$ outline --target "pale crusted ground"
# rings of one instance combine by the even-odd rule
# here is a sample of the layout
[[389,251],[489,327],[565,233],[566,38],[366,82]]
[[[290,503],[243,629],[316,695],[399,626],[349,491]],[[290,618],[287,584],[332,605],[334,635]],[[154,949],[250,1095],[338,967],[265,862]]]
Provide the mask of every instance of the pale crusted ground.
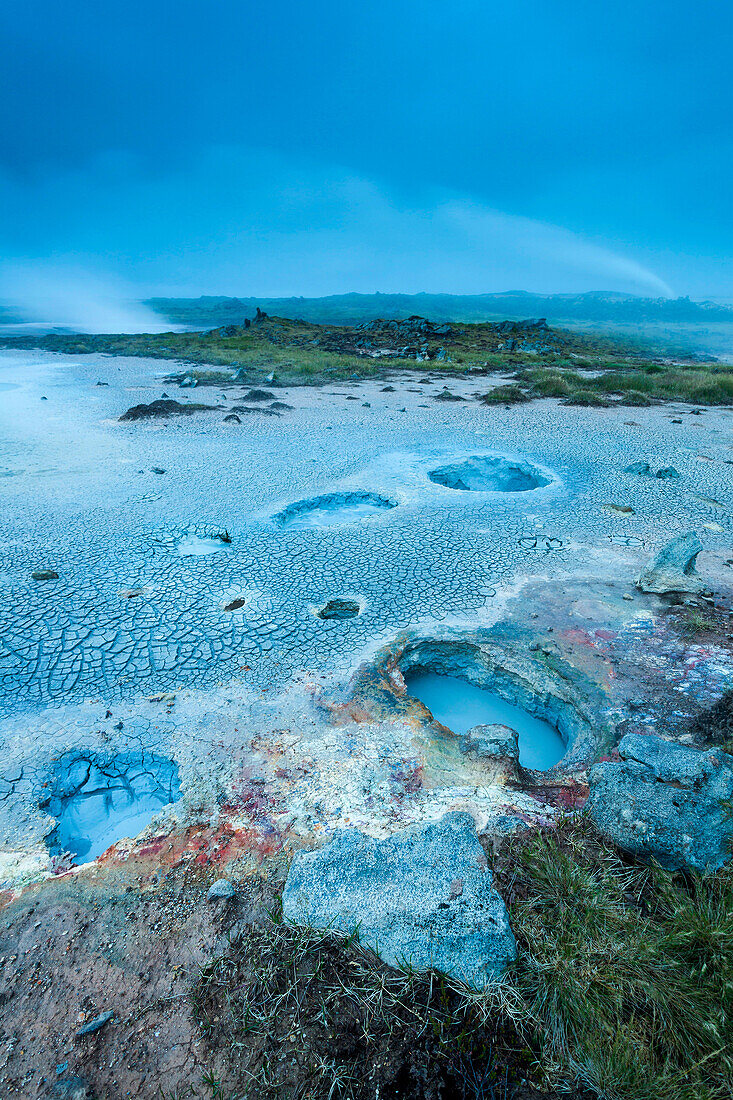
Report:
[[[403,630],[471,629],[509,620],[598,684],[618,730],[661,728],[684,736],[684,721],[733,683],[730,622],[732,445],[729,410],[561,408],[552,404],[486,409],[471,398],[489,383],[473,377],[448,383],[466,402],[434,401],[444,382],[402,376],[388,393],[377,383],[275,391],[292,408],[279,418],[253,413],[232,427],[218,411],[175,421],[120,425],[115,418],[130,405],[162,395],[230,405],[242,399],[235,391],[179,390],[153,380],[162,364],[99,358],[75,362],[34,353],[2,355],[0,375],[19,388],[4,393],[0,463],[2,677],[0,863],[4,884],[2,1045],[7,1095],[30,1095],[65,1062],[90,1074],[103,1096],[155,1096],[150,1079],[185,1080],[203,1070],[183,993],[192,968],[212,951],[221,929],[203,899],[205,884],[222,870],[237,879],[276,881],[293,846],[321,841],[337,826],[354,825],[379,835],[452,808],[468,808],[482,828],[509,814],[538,821],[554,813],[550,795],[488,783],[483,765],[425,727],[418,711],[393,716],[352,706],[347,684],[356,669]],[[54,823],[39,805],[60,753],[83,750],[100,753],[153,752],[175,761],[180,770],[182,801],[155,820],[138,845],[125,841],[97,867],[59,876],[12,899],[23,884],[41,881],[51,867],[43,838]],[[445,457],[489,451],[525,456],[554,477],[548,488],[514,496],[455,492],[429,482],[426,471]],[[634,592],[633,579],[652,552],[673,535],[695,527],[706,545],[698,566],[717,599],[692,610]],[[291,501],[348,489],[380,492],[399,506],[358,526],[286,532],[271,525],[271,515]],[[233,542],[215,554],[182,559],[174,552],[181,536],[227,530]],[[313,612],[334,595],[359,599],[363,613],[348,621],[320,621]],[[121,1016],[91,1040],[71,1041],[78,1018],[108,1007]],[[683,478],[666,482],[622,472],[634,460],[677,467]],[[44,565],[59,571],[59,581],[33,582],[29,572]]]

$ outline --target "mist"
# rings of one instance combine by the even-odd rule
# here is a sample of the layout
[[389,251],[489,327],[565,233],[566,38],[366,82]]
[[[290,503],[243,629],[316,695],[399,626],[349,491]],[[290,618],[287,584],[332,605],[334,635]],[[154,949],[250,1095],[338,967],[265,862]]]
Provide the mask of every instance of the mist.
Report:
[[0,276],[0,298],[10,310],[27,321],[84,333],[156,333],[170,328],[151,310],[135,299],[135,291],[110,275],[96,275],[90,271],[47,261],[16,263],[4,263]]
[[[133,301],[147,296],[217,294],[265,296],[315,296],[352,291],[481,293],[517,289],[548,293],[610,289],[651,296],[671,296],[677,289],[637,255],[554,224],[492,208],[474,196],[435,188],[397,189],[380,180],[356,175],[344,168],[257,150],[221,147],[174,171],[151,173],[132,158],[99,158],[82,171],[45,173],[31,181],[0,177],[0,204],[8,213],[5,256],[0,275],[0,296],[15,303],[31,319],[63,324],[86,331],[156,331],[156,318]],[[33,225],[24,224],[24,212],[32,204]]]

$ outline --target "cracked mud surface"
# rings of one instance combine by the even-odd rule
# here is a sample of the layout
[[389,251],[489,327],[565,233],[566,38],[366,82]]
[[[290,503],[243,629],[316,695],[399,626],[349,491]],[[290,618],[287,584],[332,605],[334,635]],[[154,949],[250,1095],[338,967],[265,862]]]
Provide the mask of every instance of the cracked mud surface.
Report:
[[[273,752],[277,728],[301,732],[311,755],[287,749],[288,765],[316,769],[331,757],[342,770],[346,737],[335,737],[331,717],[355,668],[400,631],[487,627],[504,616],[557,634],[557,616],[570,616],[571,660],[590,647],[597,661],[633,667],[628,680],[667,665],[661,683],[692,682],[701,705],[725,687],[732,677],[727,647],[710,645],[680,664],[677,643],[660,617],[663,605],[633,592],[633,579],[652,553],[676,532],[696,528],[706,545],[701,560],[714,587],[729,586],[733,459],[728,410],[676,408],[594,410],[555,406],[485,407],[475,400],[476,380],[452,378],[451,385],[466,401],[443,404],[425,400],[443,384],[439,377],[400,376],[386,389],[379,382],[277,391],[290,408],[279,417],[225,425],[226,406],[243,396],[199,385],[194,403],[222,407],[160,422],[119,424],[120,411],[166,392],[155,361],[4,352],[0,373],[12,385],[2,411],[0,615],[0,739],[4,762],[0,779],[0,826],[7,876],[34,874],[55,818],[40,810],[57,757],[64,752],[157,754],[179,766],[183,793],[176,820],[195,812],[215,814],[232,793],[259,737]],[[470,764],[416,744],[409,720],[402,730],[384,720],[369,736],[381,749],[372,761],[363,745],[352,756],[352,788],[335,800],[329,783],[303,799],[311,808],[295,813],[297,831],[372,816],[376,828],[412,815],[404,802],[394,809],[395,783],[457,795],[481,783]],[[537,469],[540,484],[529,491],[457,491],[430,478],[435,469],[473,469],[480,456],[506,456],[508,470]],[[345,502],[358,511],[326,526],[280,525],[278,516],[299,517],[310,503],[331,513]],[[680,479],[640,479],[624,469],[639,460],[680,470]],[[348,619],[318,616],[337,591],[360,611]],[[598,669],[614,695],[619,673]],[[588,579],[607,588],[593,605]],[[292,794],[279,791],[275,800],[286,814]],[[39,569],[59,574],[56,579],[33,580]],[[316,811],[329,791],[330,813]],[[556,617],[539,626],[550,604]],[[666,645],[675,657],[652,656]]]
[[[202,1065],[176,974],[211,952],[222,930],[201,901],[207,880],[233,867],[268,891],[294,848],[320,841],[345,824],[380,835],[453,809],[469,809],[480,829],[497,834],[519,822],[540,822],[585,796],[582,759],[522,786],[491,770],[382,678],[403,637],[501,630],[540,667],[569,669],[592,684],[611,736],[653,729],[693,738],[686,723],[733,684],[731,581],[733,577],[733,446],[729,410],[568,408],[552,404],[488,407],[475,400],[476,379],[450,379],[460,402],[433,402],[444,380],[405,375],[383,382],[280,389],[282,416],[226,419],[245,394],[199,385],[195,403],[221,406],[184,417],[119,424],[125,408],[163,398],[160,362],[13,352],[0,355],[0,380],[9,384],[0,413],[0,896],[6,907],[0,933],[7,997],[0,1009],[2,1075],[9,1095],[29,1095],[58,1064],[93,1073],[103,1096],[153,1096],[161,1075],[184,1079]],[[164,760],[177,769],[182,797],[167,808],[161,804],[137,840],[122,840],[95,864],[80,870],[60,853],[51,859],[59,760],[133,760],[148,775]],[[633,583],[641,568],[671,536],[696,528],[704,545],[698,565],[716,600],[691,607],[637,592]],[[548,483],[526,492],[459,491],[430,480],[429,471],[497,453],[551,475]],[[390,500],[395,506],[324,527],[272,522],[292,505],[323,500]],[[80,1051],[71,1039],[78,1017],[107,1011],[106,989],[126,1025],[104,1029]],[[643,478],[624,471],[634,461],[677,468],[680,479]]]

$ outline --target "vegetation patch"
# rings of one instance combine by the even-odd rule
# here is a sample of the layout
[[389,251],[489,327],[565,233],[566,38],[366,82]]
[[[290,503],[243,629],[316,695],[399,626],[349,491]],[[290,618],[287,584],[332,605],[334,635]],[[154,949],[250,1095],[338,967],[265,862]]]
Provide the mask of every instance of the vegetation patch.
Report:
[[[474,1002],[437,974],[419,976],[394,972],[352,939],[284,925],[277,918],[265,925],[253,926],[231,942],[230,948],[203,970],[194,994],[194,1007],[212,1057],[210,1080],[216,1095],[247,1100],[293,1100],[297,1097],[325,1100],[329,1098],[436,1100],[441,1097],[498,1097],[506,1095],[503,1085],[508,1071],[495,1060],[494,1051],[504,1026],[488,1018],[480,1001]],[[517,1073],[523,1073],[524,1051],[515,1051]],[[502,1050],[510,1050],[511,1038],[501,1039]]]
[[518,962],[502,982],[477,995],[435,973],[419,975],[392,971],[353,939],[285,926],[276,915],[268,923],[249,927],[203,970],[194,991],[194,1008],[211,1055],[211,1082],[221,1097],[306,1098],[484,1098],[597,1097],[606,1100],[723,1100],[733,1094],[733,874],[729,868],[712,875],[676,874],[633,862],[600,837],[583,816],[573,816],[551,828],[506,841],[494,858],[495,880],[508,905],[519,948]]
[[509,373],[511,380],[481,397],[486,404],[514,404],[542,397],[557,397],[566,403],[602,407],[607,404],[647,405],[660,401],[680,401],[703,405],[733,405],[733,369],[729,365],[685,360],[655,360],[651,347],[548,326],[544,320],[435,324],[415,315],[400,321],[377,320],[358,325],[328,325],[262,314],[248,325],[233,324],[206,331],[127,335],[55,335],[0,338],[0,348],[36,348],[69,354],[98,353],[168,359],[187,366],[184,373],[170,375],[169,381],[185,384],[245,385],[259,382],[314,385],[346,379],[381,379],[407,369],[444,375]]

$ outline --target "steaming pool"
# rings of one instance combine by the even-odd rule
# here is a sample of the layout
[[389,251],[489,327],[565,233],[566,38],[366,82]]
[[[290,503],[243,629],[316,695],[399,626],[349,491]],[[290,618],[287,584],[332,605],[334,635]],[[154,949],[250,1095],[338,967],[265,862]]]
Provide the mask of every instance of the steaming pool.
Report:
[[565,753],[565,745],[558,731],[548,723],[505,701],[497,694],[457,677],[426,672],[406,676],[407,693],[426,705],[436,720],[457,734],[465,734],[472,727],[497,723],[509,727],[518,733],[519,761],[525,767],[537,770],[545,770],[556,764]]

